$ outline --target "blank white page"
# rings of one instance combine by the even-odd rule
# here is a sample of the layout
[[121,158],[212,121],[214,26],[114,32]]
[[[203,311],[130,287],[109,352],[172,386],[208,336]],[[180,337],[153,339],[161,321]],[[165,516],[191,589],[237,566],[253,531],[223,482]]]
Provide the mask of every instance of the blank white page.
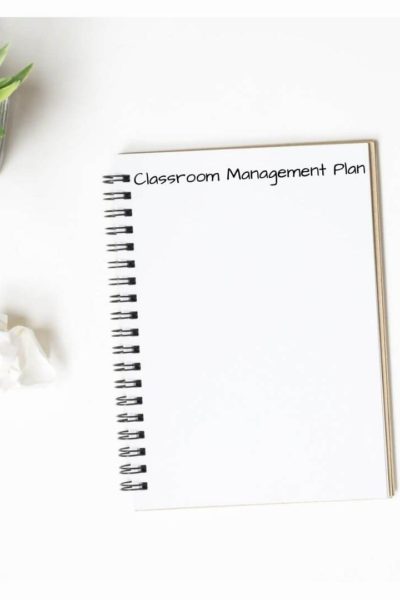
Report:
[[[146,447],[146,456],[131,460],[132,464],[145,462],[148,472],[124,478],[147,482],[149,489],[131,492],[136,507],[142,509],[384,497],[388,495],[382,380],[372,215],[369,147],[367,142],[292,146],[129,154],[117,157],[113,172],[130,174],[130,183],[116,183],[105,191],[132,191],[132,200],[112,204],[132,208],[133,234],[119,237],[134,244],[135,269],[141,370],[141,389],[144,439],[129,443]],[[127,224],[126,218],[112,222]]]

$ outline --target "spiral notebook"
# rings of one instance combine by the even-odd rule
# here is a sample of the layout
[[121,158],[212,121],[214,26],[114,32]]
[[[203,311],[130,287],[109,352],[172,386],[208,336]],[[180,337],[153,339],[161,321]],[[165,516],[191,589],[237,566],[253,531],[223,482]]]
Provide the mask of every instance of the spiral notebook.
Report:
[[124,154],[117,157],[103,180],[109,275],[113,361],[122,490],[129,492],[137,509],[238,505],[300,501],[381,498],[394,494],[387,344],[375,143],[370,141]]

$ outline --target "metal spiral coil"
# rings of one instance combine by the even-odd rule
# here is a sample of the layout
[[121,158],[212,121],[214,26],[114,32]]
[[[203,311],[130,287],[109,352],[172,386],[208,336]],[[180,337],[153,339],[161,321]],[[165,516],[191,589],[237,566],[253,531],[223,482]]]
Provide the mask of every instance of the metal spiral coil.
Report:
[[119,371],[136,371],[141,370],[141,363],[118,363],[114,364],[114,371],[118,372]]
[[116,330],[112,330],[112,337],[133,337],[138,336],[140,330],[136,329],[114,329]]
[[125,174],[120,174],[122,175],[104,175],[103,178],[103,183],[109,184],[113,184],[118,182],[129,183],[130,181],[130,176]]
[[111,313],[111,319],[114,320],[124,320],[129,319],[127,320],[137,319],[138,315],[137,311],[131,311],[125,312],[117,311],[119,312],[115,312]]
[[104,192],[103,194],[104,200],[113,200],[111,201],[118,200],[130,200],[132,197],[131,192]]
[[122,423],[139,422],[144,420],[144,415],[140,413],[132,414],[126,413],[122,413],[117,416],[117,421]]
[[140,352],[140,347],[136,345],[137,346],[126,346],[120,345],[118,346],[114,346],[112,350],[114,355],[115,354],[136,354]]
[[115,381],[115,387],[118,389],[124,389],[137,388],[142,387],[142,383],[141,380],[126,380],[122,379],[124,380],[119,380]]
[[130,463],[126,463],[128,464],[121,465],[120,468],[120,473],[123,474],[134,474],[143,473],[147,472],[147,468],[146,465],[133,465]]
[[118,260],[114,261],[109,261],[108,264],[109,268],[134,268],[135,266],[135,261],[133,260]]
[[123,458],[132,457],[144,456],[146,455],[146,451],[144,447],[138,448],[133,448],[129,446],[127,446],[119,449],[119,456]]
[[124,491],[146,490],[147,490],[148,486],[147,482],[143,482],[137,483],[130,481],[125,481],[120,484],[121,486],[121,490]]
[[142,397],[129,397],[125,395],[124,396],[120,396],[116,398],[116,402],[117,406],[131,406],[142,405],[143,401]]
[[145,432],[141,430],[137,431],[124,430],[118,432],[118,439],[121,440],[129,440],[144,439],[145,435]]
[[113,286],[122,285],[135,285],[136,283],[136,278],[132,277],[117,277],[113,278],[109,278],[109,284]]
[[[107,224],[105,230],[106,236],[116,236],[132,234],[134,230],[132,224],[121,224],[121,219],[131,219],[134,211],[125,201],[132,200],[132,193],[120,189],[116,191],[107,191],[103,193],[103,199],[108,202],[117,202],[104,210],[104,214]],[[122,270],[135,268],[135,260],[124,253],[134,251],[134,243],[121,238],[115,242],[107,244],[106,251],[115,253],[115,260],[108,261],[108,268],[114,270],[115,276],[120,274],[114,269],[119,269],[128,275],[111,277],[108,282],[110,286],[136,286],[136,277],[131,276],[131,272]],[[121,355],[122,362],[113,363],[114,373],[136,372],[140,376],[141,366],[141,361],[124,360],[126,355],[140,354],[140,347],[136,344],[131,344],[128,339],[128,344],[118,343],[112,346],[112,355]],[[139,319],[138,311],[126,306],[127,310],[112,311],[110,317],[112,322],[119,321],[124,323]],[[119,457],[133,459],[147,455],[145,447],[133,444],[119,448]],[[138,406],[143,407],[143,397],[134,395],[120,395],[115,398],[116,406],[123,407],[129,411],[129,407]],[[141,463],[130,462],[120,466],[120,474],[136,476],[147,472],[147,466]],[[117,423],[144,423],[144,412],[122,412],[117,415]],[[126,429],[118,432],[118,439],[129,441],[142,440],[146,437],[143,429],[137,430]],[[120,379],[114,381],[115,390],[142,388],[142,381],[139,377],[134,379]],[[111,294],[109,299],[111,304],[122,303],[137,303],[137,297],[136,293],[125,293]],[[139,336],[139,328],[122,328],[117,327],[111,331],[112,338],[129,338]],[[136,481],[132,479],[121,483],[121,491],[140,491],[148,489],[148,483],[143,481]],[[104,175],[103,180],[104,184],[118,184],[129,183],[131,179],[129,174]],[[110,219],[116,219],[115,224],[108,226]],[[123,201],[123,205],[118,205],[118,201]]]
[[133,251],[134,249],[134,244],[132,243],[113,243],[111,244],[107,244],[107,251],[110,252],[129,251]]
[[113,303],[134,302],[138,301],[137,300],[137,296],[134,294],[130,294],[124,295],[116,294],[110,296],[110,302]]
[[111,235],[128,234],[133,233],[133,227],[131,226],[112,226],[110,227],[106,227],[106,233],[107,235]]
[[104,211],[105,215],[107,218],[111,218],[127,216],[132,216],[132,210],[130,209],[108,209]]

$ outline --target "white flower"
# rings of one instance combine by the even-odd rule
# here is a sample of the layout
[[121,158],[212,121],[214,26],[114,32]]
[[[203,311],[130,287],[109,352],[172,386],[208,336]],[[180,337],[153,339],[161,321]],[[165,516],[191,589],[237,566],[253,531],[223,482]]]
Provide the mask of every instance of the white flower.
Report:
[[55,373],[40,345],[33,331],[27,327],[21,326],[14,327],[10,330],[7,330],[7,325],[8,319],[6,315],[0,315],[0,390],[5,390],[25,385],[48,382],[52,381],[55,377]]

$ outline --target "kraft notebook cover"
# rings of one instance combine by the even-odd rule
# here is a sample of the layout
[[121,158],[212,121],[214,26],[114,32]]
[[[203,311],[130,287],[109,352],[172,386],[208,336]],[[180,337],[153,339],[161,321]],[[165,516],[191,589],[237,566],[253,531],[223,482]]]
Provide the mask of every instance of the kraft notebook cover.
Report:
[[133,505],[139,509],[235,505],[301,501],[382,498],[393,494],[394,484],[386,327],[375,143],[370,141],[124,154],[117,156],[103,184],[110,291],[112,360],[114,373],[122,489],[131,493]]

